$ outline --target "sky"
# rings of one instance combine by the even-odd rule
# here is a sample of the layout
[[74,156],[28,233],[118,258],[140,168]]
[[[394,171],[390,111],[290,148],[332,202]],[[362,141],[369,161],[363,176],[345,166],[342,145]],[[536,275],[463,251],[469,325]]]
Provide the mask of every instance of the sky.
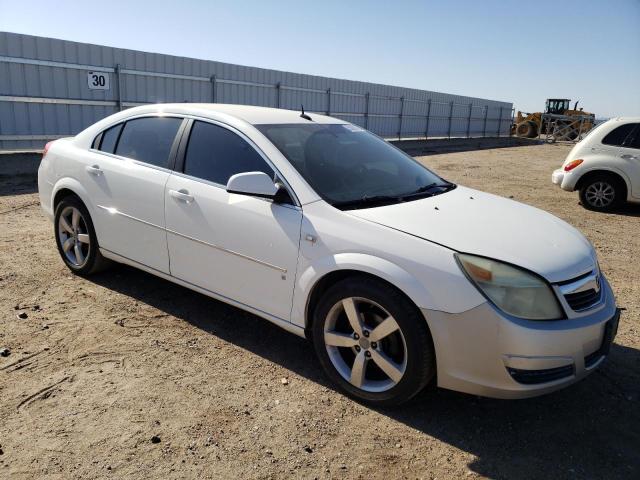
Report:
[[58,0],[54,1],[0,0],[0,31],[13,32],[288,71],[401,86],[513,102],[516,109],[530,112],[543,110],[545,98],[570,98],[600,118],[625,115],[640,115],[640,0],[540,0],[525,2],[489,0],[479,1],[383,1],[373,0],[273,1],[245,0],[228,1],[180,0],[130,1],[111,0],[104,2]]

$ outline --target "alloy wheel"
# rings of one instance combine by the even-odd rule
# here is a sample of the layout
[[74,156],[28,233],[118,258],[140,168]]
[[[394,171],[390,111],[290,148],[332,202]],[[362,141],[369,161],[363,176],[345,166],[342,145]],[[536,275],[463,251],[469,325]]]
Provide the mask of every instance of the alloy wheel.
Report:
[[392,315],[380,305],[368,299],[356,297],[348,297],[336,303],[329,311],[324,327],[324,341],[329,358],[337,372],[347,381],[355,387],[368,392],[383,392],[392,388],[402,380],[407,366],[407,348],[405,339],[400,327]]
[[601,208],[605,208],[612,204],[615,198],[615,190],[613,186],[607,182],[603,181],[597,181],[587,187],[585,193],[585,197],[588,203],[594,207]]
[[79,209],[73,206],[68,206],[64,208],[59,217],[58,226],[58,234],[61,247],[67,261],[76,268],[80,268],[84,266],[88,260],[90,247],[90,237],[86,222],[82,214]]

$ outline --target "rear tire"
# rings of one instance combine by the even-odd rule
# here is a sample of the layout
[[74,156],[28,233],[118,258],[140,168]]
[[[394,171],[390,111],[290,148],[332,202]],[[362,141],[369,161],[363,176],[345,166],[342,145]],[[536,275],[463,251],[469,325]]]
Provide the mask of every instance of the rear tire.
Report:
[[604,174],[592,175],[582,182],[579,191],[581,204],[587,209],[595,211],[606,212],[614,210],[620,206],[626,200],[626,189],[624,183],[618,178],[613,175]]
[[61,200],[55,209],[54,224],[54,232],[59,253],[66,266],[74,273],[80,275],[88,275],[102,270],[108,267],[111,262],[103,257],[100,252],[96,234],[89,212],[79,198],[75,196],[68,196]]
[[[317,355],[326,374],[344,393],[360,401],[379,407],[396,406],[409,400],[422,390],[436,375],[436,363],[432,339],[425,319],[417,307],[400,292],[381,281],[367,276],[355,276],[340,281],[328,289],[319,301],[315,310],[312,328],[312,338]],[[359,324],[354,328],[354,319],[359,319]]]

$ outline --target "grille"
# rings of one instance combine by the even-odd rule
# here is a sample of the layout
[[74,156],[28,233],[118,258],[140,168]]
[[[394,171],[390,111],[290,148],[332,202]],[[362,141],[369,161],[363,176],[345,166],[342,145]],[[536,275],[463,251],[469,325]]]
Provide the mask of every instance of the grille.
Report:
[[565,294],[565,298],[570,307],[575,311],[578,311],[586,309],[597,303],[600,299],[600,291],[596,291],[595,289],[590,289],[575,293],[571,293]]

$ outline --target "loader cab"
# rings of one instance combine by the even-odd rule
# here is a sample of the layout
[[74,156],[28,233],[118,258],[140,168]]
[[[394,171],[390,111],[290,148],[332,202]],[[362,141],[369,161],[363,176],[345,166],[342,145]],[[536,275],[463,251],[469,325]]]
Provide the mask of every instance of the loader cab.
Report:
[[546,104],[546,108],[545,113],[550,114],[560,114],[558,115],[564,114],[564,112],[570,108],[570,99],[547,99]]

